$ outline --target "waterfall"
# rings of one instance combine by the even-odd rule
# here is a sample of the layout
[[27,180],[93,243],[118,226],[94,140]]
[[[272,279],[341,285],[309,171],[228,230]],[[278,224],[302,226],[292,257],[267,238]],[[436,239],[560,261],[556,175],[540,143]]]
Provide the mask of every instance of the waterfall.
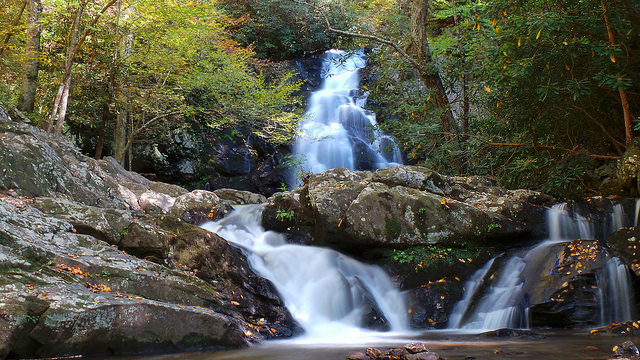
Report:
[[598,274],[599,292],[599,298],[601,306],[601,319],[603,319],[603,324],[608,324],[616,322],[622,322],[633,319],[633,311],[634,297],[630,285],[631,281],[628,269],[626,265],[621,263],[618,258],[614,257],[607,261],[607,263],[602,272]]
[[[450,316],[449,327],[461,329],[492,330],[502,328],[528,328],[530,324],[530,300],[536,290],[536,286],[548,275],[556,264],[555,248],[560,244],[577,239],[595,239],[595,225],[589,216],[581,215],[567,204],[558,204],[547,210],[547,219],[549,239],[529,249],[522,250],[509,256],[501,255],[491,260],[471,276],[464,286],[465,290],[463,297],[454,307]],[[600,309],[600,317],[602,324],[633,319],[633,297],[628,267],[617,258],[609,257],[603,269],[596,271],[596,279]],[[627,220],[620,204],[614,204],[611,213],[602,225],[609,233],[636,219]]]
[[[323,66],[323,83],[320,89],[311,94],[309,107],[300,126],[293,150],[297,162],[300,162],[300,168],[306,172],[317,173],[334,168],[346,168],[352,170],[373,170],[403,163],[401,153],[392,138],[379,131],[374,113],[363,109],[366,103],[368,92],[361,92],[359,84],[359,70],[367,64],[362,50],[350,53],[337,50],[326,51]],[[298,183],[292,179],[291,184]]]
[[293,316],[305,330],[307,336],[318,338],[326,338],[355,335],[363,333],[362,328],[366,327],[396,331],[405,329],[407,322],[407,312],[404,298],[392,283],[388,275],[379,267],[361,263],[334,250],[310,246],[287,244],[284,235],[263,229],[260,222],[263,205],[248,205],[237,209],[226,217],[216,222],[206,222],[202,227],[215,233],[244,249],[251,266],[260,275],[273,283]]

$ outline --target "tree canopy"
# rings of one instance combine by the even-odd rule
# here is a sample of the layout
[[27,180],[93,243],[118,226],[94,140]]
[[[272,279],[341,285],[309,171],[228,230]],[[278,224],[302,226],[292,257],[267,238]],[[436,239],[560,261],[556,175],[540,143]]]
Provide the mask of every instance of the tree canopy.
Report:
[[367,0],[356,2],[341,0],[207,0],[189,1],[157,0],[5,0],[0,8],[0,103],[20,106],[41,127],[70,134],[85,149],[95,149],[95,155],[111,154],[123,163],[134,142],[169,143],[176,132],[206,128],[221,130],[241,123],[257,135],[276,143],[287,143],[294,135],[300,105],[294,95],[299,86],[289,70],[263,71],[274,68],[270,62],[317,53],[332,47],[367,48],[372,69],[363,86],[368,91],[382,128],[396,137],[410,162],[454,174],[481,174],[495,177],[502,185],[537,189],[561,195],[585,193],[627,147],[640,128],[640,5],[628,0],[583,0],[579,1]]

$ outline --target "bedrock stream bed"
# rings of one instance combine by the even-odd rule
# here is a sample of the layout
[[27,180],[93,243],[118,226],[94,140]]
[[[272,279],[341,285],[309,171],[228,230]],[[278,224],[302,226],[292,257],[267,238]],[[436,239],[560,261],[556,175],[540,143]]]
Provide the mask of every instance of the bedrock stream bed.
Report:
[[620,337],[600,335],[590,335],[588,330],[537,330],[533,332],[538,336],[509,337],[503,338],[449,331],[436,330],[404,335],[400,334],[381,336],[351,343],[305,343],[298,340],[274,341],[266,342],[246,349],[223,352],[196,352],[171,355],[142,356],[117,358],[121,360],[274,360],[291,360],[295,359],[318,360],[345,359],[350,353],[363,352],[368,347],[384,348],[398,347],[411,342],[423,342],[431,350],[438,353],[443,359],[452,360],[471,358],[479,360],[488,359],[565,359],[569,360],[606,359],[611,356],[613,347],[629,339],[636,344],[640,342],[640,337]]

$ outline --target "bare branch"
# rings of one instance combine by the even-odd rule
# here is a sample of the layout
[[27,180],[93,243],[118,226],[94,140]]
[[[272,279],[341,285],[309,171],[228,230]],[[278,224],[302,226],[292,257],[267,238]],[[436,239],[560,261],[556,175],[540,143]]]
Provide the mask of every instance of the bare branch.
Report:
[[308,6],[316,10],[324,19],[327,25],[328,31],[338,34],[347,36],[351,37],[362,38],[375,41],[386,45],[390,46],[404,58],[408,61],[417,69],[422,69],[418,62],[405,52],[402,48],[392,41],[374,35],[357,33],[348,31],[341,30],[333,28],[325,11],[316,5],[305,2],[306,1],[293,0],[294,2]]

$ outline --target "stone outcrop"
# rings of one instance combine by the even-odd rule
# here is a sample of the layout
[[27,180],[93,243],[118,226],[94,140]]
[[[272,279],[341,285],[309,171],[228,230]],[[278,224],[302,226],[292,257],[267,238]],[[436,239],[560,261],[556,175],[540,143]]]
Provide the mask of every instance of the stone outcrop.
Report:
[[635,138],[627,148],[623,155],[618,161],[618,181],[622,188],[627,191],[629,196],[638,196],[640,193],[640,138]]
[[607,242],[614,255],[622,259],[626,263],[636,276],[640,276],[640,228],[634,227],[630,228],[621,229],[612,234],[607,240]]
[[483,243],[490,239],[497,239],[525,235],[532,231],[530,226],[541,222],[543,211],[538,205],[553,200],[548,196],[528,190],[508,190],[491,185],[489,179],[478,177],[464,178],[446,177],[428,169],[412,166],[400,166],[379,170],[374,173],[335,169],[319,174],[312,175],[304,188],[272,196],[263,216],[263,224],[268,228],[281,231],[291,230],[292,226],[313,228],[313,236],[341,246],[391,246],[396,247],[435,244],[450,245],[460,241]]
[[[241,252],[216,235],[191,224],[218,217],[230,209],[229,203],[211,192],[201,191],[191,193],[177,186],[151,181],[135,173],[124,170],[112,159],[96,160],[83,156],[71,142],[10,118],[0,111],[0,270],[0,358],[48,357],[75,354],[96,356],[209,348],[218,349],[240,347],[261,339],[292,335],[297,327],[269,281],[254,275]],[[213,207],[221,209],[221,213],[212,212]]]

